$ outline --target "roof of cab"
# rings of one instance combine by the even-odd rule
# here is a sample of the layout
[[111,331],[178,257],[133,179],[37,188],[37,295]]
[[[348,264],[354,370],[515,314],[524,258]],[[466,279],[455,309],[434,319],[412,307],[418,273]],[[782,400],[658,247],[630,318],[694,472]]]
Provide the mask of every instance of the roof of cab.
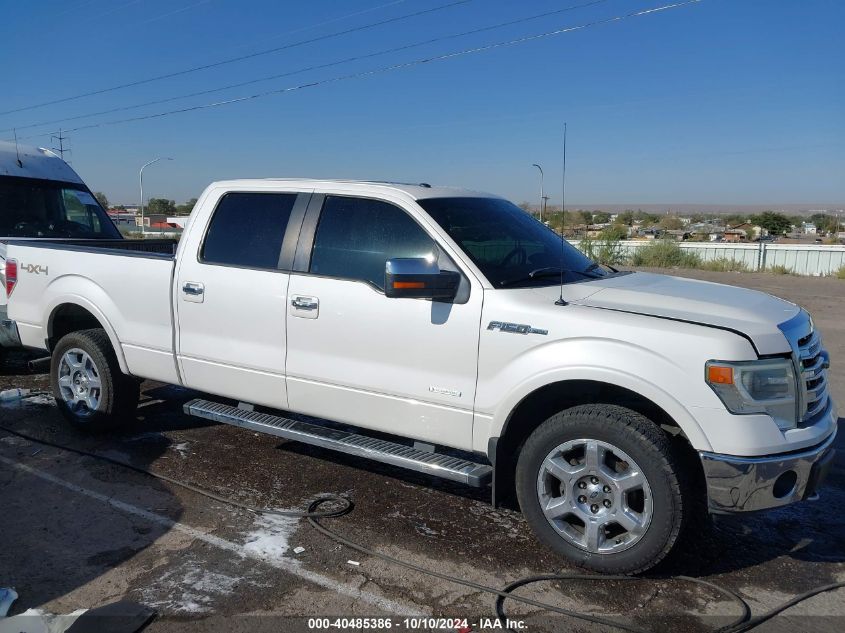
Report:
[[416,200],[430,198],[455,197],[498,197],[493,194],[461,188],[435,185],[424,183],[415,184],[378,181],[332,179],[272,178],[264,179],[237,179],[214,182],[214,186],[240,188],[255,186],[263,188],[276,184],[287,187],[300,187],[304,189],[329,190],[345,193],[357,193],[397,191],[407,194]]
[[0,176],[14,176],[26,178],[42,179],[85,184],[72,168],[54,153],[46,149],[14,144],[10,142],[0,141]]

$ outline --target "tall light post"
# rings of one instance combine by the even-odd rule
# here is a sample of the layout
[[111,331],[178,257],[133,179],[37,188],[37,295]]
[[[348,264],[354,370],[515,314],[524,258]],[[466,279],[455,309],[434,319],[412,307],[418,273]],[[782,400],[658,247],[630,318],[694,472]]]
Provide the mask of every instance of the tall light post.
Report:
[[540,178],[540,221],[543,222],[544,200],[544,175],[542,167],[538,164],[531,164],[539,170]]
[[140,197],[141,232],[143,236],[146,233],[144,219],[144,205],[143,182],[143,173],[145,168],[161,160],[173,160],[173,158],[167,157],[158,157],[146,163],[140,168],[139,175]]

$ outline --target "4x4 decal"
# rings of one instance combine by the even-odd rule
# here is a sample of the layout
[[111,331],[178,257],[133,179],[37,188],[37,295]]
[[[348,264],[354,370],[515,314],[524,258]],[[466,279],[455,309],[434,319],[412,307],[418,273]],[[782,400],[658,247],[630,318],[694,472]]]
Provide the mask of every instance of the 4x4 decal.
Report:
[[19,266],[19,270],[25,272],[33,274],[40,274],[49,275],[49,267],[33,264],[25,264],[21,263]]

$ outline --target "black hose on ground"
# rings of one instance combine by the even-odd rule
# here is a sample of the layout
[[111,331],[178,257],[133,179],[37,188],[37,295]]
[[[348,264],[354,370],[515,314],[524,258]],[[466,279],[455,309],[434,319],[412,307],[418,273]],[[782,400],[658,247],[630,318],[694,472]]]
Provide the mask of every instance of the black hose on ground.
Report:
[[[349,514],[354,508],[353,500],[345,496],[333,494],[323,495],[311,501],[306,511],[282,511],[257,508],[219,495],[194,485],[115,458],[37,438],[22,432],[0,425],[0,430],[29,441],[111,464],[172,484],[218,502],[256,514],[281,516],[307,519],[311,526],[329,539],[365,555],[433,577],[496,596],[496,617],[503,623],[507,618],[504,608],[505,600],[513,600],[553,613],[584,621],[634,633],[649,633],[647,629],[592,615],[563,608],[512,593],[518,588],[540,582],[587,581],[593,582],[612,581],[644,581],[636,576],[616,576],[596,574],[551,574],[530,576],[515,581],[500,589],[423,567],[383,553],[349,539],[322,524],[318,519],[337,518]],[[748,602],[732,590],[707,581],[686,576],[678,576],[673,579],[705,587],[726,597],[739,606],[742,613],[730,623],[716,629],[713,633],[745,633],[788,609],[816,595],[845,587],[845,582],[824,585],[798,595],[764,614],[752,616]],[[334,506],[324,510],[319,509],[327,504]]]

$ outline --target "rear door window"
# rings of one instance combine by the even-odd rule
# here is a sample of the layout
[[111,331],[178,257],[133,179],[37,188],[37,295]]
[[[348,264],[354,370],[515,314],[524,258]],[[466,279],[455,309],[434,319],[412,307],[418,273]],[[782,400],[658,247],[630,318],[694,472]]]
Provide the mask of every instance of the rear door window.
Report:
[[290,216],[297,198],[297,193],[260,193],[234,192],[223,195],[215,210],[201,252],[201,260],[205,263],[271,270],[278,269],[282,245]]

